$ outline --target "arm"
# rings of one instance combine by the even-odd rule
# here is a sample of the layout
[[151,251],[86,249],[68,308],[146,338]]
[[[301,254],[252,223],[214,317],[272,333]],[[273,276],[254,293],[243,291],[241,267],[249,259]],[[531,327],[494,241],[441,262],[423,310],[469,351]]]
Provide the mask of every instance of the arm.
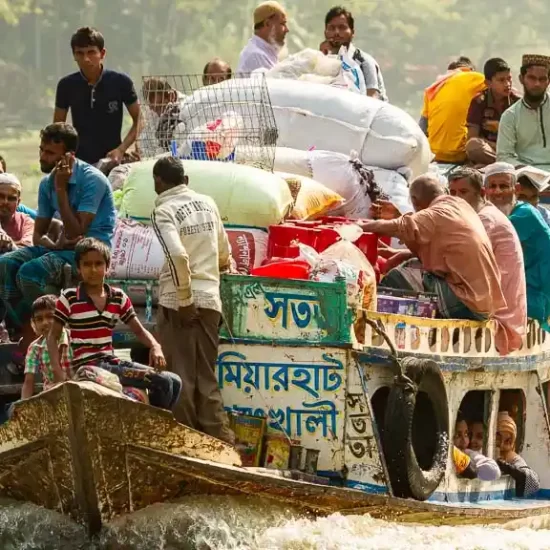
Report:
[[27,373],[29,374],[25,374],[24,382],[22,387],[21,396],[21,400],[27,399],[33,396],[34,392],[34,383],[35,375],[31,373]]
[[521,163],[520,162],[516,150],[516,146],[517,140],[515,124],[515,115],[514,111],[508,110],[502,116],[499,126],[497,145],[497,161],[502,162],[507,162],[515,166]]
[[68,110],[55,107],[53,121],[54,123],[61,122],[66,122],[68,113]]
[[232,254],[229,239],[222,222],[219,218],[219,264],[220,272],[223,273],[229,272],[231,268],[231,264]]
[[52,240],[48,234],[48,232],[50,225],[51,219],[38,217],[37,218],[34,225],[33,236],[33,244],[36,246],[42,246],[49,249],[56,249],[56,243]]
[[50,249],[55,249],[55,242],[50,239],[47,234],[54,212],[49,194],[49,183],[48,178],[44,178],[40,183],[38,195],[38,208],[37,215],[34,226],[33,237],[33,244],[37,246],[43,246]]
[[481,125],[483,117],[483,113],[482,104],[478,96],[471,101],[467,117],[467,122],[468,134],[467,139],[477,138],[480,134]]
[[59,342],[64,326],[60,320],[59,321],[56,316],[47,338],[47,346],[54,378],[54,382],[62,382],[66,380],[66,374],[63,370],[61,364],[61,356],[59,348]]
[[480,480],[487,481],[492,481],[497,480],[501,477],[501,472],[496,461],[485,456],[478,452],[467,450],[466,452],[474,464],[477,471],[477,476]]
[[131,145],[135,143],[140,129],[140,106],[133,82],[127,75],[120,76],[123,80],[121,84],[122,90],[122,100],[132,118],[132,126],[121,144],[115,149],[107,154],[108,157],[120,162],[124,154]]
[[121,144],[118,149],[119,149],[123,155],[131,145],[135,143],[140,125],[140,105],[137,101],[127,107],[129,113],[132,119],[132,125],[129,131]]
[[378,79],[378,69],[374,60],[370,56],[366,56],[361,63],[361,69],[364,76],[366,89],[367,91],[367,96],[376,98],[380,99],[381,95],[380,94]]
[[21,399],[26,399],[30,397],[34,394],[34,387],[35,375],[39,368],[38,349],[36,345],[30,344],[25,360],[25,377],[22,389]]
[[398,220],[368,220],[370,221],[363,222],[361,226],[364,232],[368,232],[386,236],[397,237],[399,231]]
[[68,111],[70,107],[70,100],[67,87],[66,85],[66,81],[63,79],[59,81],[56,92],[55,105],[53,120],[54,123],[59,122],[66,122]]
[[161,208],[153,210],[152,219],[152,225],[157,236],[163,248],[176,291],[178,302],[180,308],[186,307],[192,305],[193,301],[191,289],[191,276],[189,264],[189,257],[181,241],[179,231],[173,216],[168,212]]
[[419,125],[423,132],[428,138],[429,132],[429,126],[428,122],[429,118],[428,111],[428,100],[426,94],[424,94],[423,105],[421,116],[419,121]]
[[511,464],[502,460],[498,460],[498,465],[503,474],[509,475],[514,479],[516,486],[516,493],[518,497],[523,498],[535,494],[540,488],[540,482],[538,474],[527,465],[521,457],[516,457],[515,463]]

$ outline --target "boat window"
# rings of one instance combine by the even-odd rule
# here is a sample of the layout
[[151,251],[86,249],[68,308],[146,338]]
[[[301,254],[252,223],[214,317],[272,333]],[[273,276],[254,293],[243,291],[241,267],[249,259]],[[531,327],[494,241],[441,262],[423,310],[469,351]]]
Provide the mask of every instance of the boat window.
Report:
[[526,400],[523,390],[517,389],[511,389],[509,390],[502,390],[500,394],[499,405],[499,412],[507,411],[515,422],[517,427],[516,452],[520,453],[523,449],[525,428]]
[[390,387],[385,386],[376,390],[371,399],[371,403],[375,421],[378,429],[379,436],[383,441],[383,436],[385,417],[385,413],[388,399],[390,391]]
[[[455,446],[460,447],[467,445],[467,447],[482,453],[487,454],[488,436],[489,436],[487,428],[489,423],[491,403],[491,391],[478,391],[470,391],[464,397],[461,403],[454,426],[455,436]],[[461,437],[462,433],[466,438]],[[457,425],[460,421],[461,425]],[[467,425],[467,433],[465,431]]]

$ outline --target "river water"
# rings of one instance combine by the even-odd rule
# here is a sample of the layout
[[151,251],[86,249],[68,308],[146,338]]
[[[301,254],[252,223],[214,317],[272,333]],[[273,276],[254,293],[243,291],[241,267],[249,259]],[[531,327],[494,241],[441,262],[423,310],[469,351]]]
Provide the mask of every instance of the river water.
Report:
[[430,527],[398,524],[373,519],[368,516],[344,516],[337,514],[322,518],[308,517],[289,508],[251,498],[194,497],[188,500],[173,504],[156,505],[114,522],[105,528],[95,541],[90,541],[86,536],[84,529],[58,514],[27,504],[4,502],[0,504],[0,549],[5,550],[195,550],[393,550],[417,549],[436,550],[550,550],[550,523],[539,521],[537,528],[469,527]]

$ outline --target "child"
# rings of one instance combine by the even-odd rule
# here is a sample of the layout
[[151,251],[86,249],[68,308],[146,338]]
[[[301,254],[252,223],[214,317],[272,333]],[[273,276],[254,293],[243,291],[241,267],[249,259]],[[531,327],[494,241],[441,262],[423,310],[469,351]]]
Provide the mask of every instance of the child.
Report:
[[519,201],[527,202],[537,209],[541,214],[546,223],[550,226],[550,212],[544,207],[540,205],[540,191],[529,177],[524,175],[519,177],[516,189],[516,194]]
[[[104,282],[110,263],[110,250],[104,243],[92,238],[85,238],[75,246],[75,263],[82,282],[78,287],[64,290],[57,302],[53,325],[48,337],[48,347],[55,379],[62,380],[66,377],[61,367],[58,348],[56,343],[66,325],[70,331],[73,354],[73,366],[75,370],[84,366],[96,366],[112,372],[118,376],[122,385],[149,390],[150,405],[171,410],[178,398],[181,390],[181,379],[173,373],[165,372],[166,362],[159,343],[153,337],[141,324],[127,295],[120,289],[112,287]],[[113,330],[119,320],[126,323],[142,344],[150,349],[149,360],[153,368],[127,361],[122,361],[115,357],[112,342]]]
[[[31,316],[31,325],[38,338],[29,346],[25,361],[25,377],[22,389],[21,400],[26,399],[32,396],[34,392],[35,376],[39,371],[42,375],[44,389],[48,389],[55,381],[47,345],[47,336],[53,324],[57,298],[54,294],[39,297],[32,305]],[[68,333],[63,328],[54,344],[57,350],[58,362],[61,369],[65,376],[69,377],[72,357]]]

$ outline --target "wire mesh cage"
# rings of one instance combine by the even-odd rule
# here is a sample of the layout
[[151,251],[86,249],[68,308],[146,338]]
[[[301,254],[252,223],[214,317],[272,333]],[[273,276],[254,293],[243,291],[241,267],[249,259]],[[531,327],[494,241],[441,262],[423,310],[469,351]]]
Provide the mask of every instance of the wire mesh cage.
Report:
[[277,129],[265,76],[256,74],[251,77],[224,79],[225,75],[209,75],[209,80],[205,82],[203,75],[177,75],[143,76],[142,83],[143,122],[138,144],[142,158],[150,158],[167,152],[184,159],[220,161],[253,165],[272,172],[274,163]]

